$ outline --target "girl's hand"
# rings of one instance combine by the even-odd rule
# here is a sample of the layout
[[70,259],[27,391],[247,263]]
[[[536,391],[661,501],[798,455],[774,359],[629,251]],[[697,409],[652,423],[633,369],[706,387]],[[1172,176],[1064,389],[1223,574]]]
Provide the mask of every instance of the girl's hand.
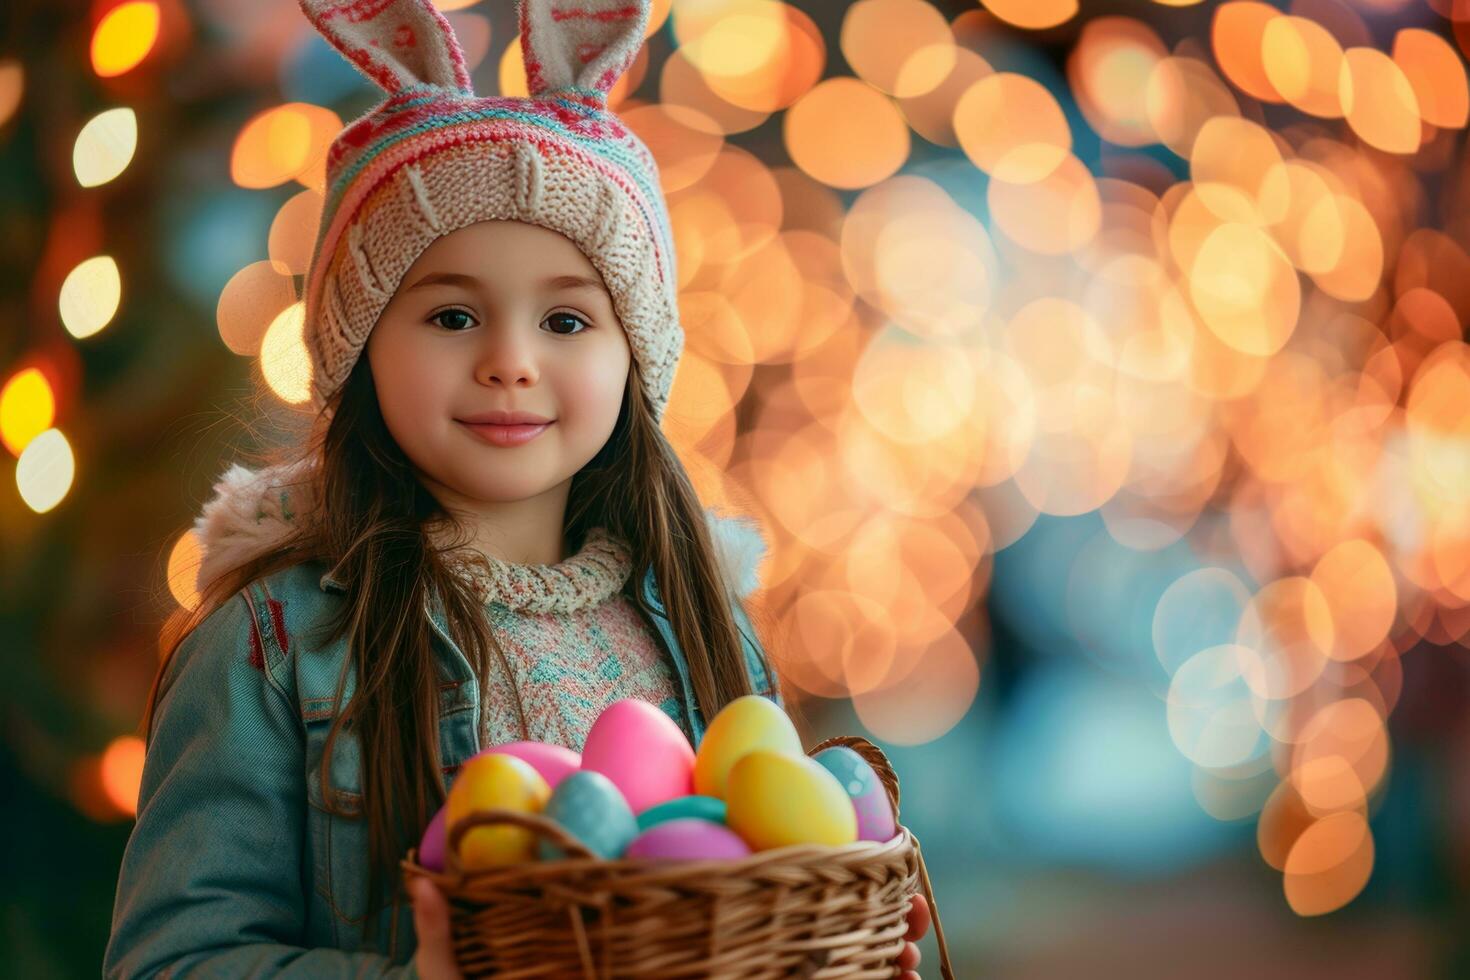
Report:
[[926,934],[931,920],[931,915],[926,898],[922,895],[915,895],[911,900],[908,916],[908,931],[905,937],[908,941],[898,960],[898,965],[903,971],[900,980],[921,980],[915,969],[919,964],[921,954],[916,942]]
[[449,920],[449,906],[446,898],[433,882],[426,878],[414,878],[408,885],[413,904],[414,924],[418,941],[413,963],[421,980],[463,980],[452,950]]

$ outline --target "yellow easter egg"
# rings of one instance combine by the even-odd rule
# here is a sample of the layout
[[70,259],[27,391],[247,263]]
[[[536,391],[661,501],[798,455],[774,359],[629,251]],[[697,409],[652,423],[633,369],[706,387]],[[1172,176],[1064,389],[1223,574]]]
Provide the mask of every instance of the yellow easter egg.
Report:
[[791,721],[782,708],[769,699],[759,695],[747,695],[733,700],[721,709],[707,727],[696,753],[694,775],[695,794],[724,799],[729,771],[740,758],[755,749],[767,749],[804,757],[799,737]]
[[857,837],[856,812],[850,796],[832,772],[812,758],[759,748],[744,755],[730,770],[726,798],[727,806],[726,823],[756,851],[794,844],[810,843],[838,845],[854,842]]
[[[446,802],[446,828],[452,828],[461,817],[480,809],[500,808],[535,813],[543,811],[551,792],[546,780],[531,765],[516,757],[502,754],[480,754],[466,762],[452,784]],[[461,866],[466,870],[475,870],[532,860],[537,839],[535,832],[509,823],[474,827],[461,840],[458,851]]]

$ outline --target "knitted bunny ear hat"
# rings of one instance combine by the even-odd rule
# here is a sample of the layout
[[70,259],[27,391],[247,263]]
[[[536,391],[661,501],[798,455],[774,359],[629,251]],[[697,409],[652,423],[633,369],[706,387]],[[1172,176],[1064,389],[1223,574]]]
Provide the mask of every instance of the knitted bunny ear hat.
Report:
[[342,130],[328,151],[326,196],[305,293],[306,344],[312,360],[312,405],[318,412],[349,375],[376,321],[414,260],[437,238],[476,222],[498,218],[534,223],[558,232],[578,246],[600,274],[614,302],[656,419],[663,417],[682,345],[672,235],[654,160],[647,148],[607,107],[607,96],[642,45],[652,0],[517,0],[516,6],[530,98],[477,97],[452,27],[429,0],[299,0],[310,21],[354,66],[388,93],[384,101]]

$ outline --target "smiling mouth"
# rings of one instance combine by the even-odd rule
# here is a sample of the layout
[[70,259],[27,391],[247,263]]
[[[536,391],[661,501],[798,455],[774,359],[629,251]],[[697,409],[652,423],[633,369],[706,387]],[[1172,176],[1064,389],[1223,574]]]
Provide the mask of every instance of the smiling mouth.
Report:
[[516,446],[532,441],[556,421],[531,424],[508,424],[472,423],[455,420],[477,437],[493,445],[500,446]]

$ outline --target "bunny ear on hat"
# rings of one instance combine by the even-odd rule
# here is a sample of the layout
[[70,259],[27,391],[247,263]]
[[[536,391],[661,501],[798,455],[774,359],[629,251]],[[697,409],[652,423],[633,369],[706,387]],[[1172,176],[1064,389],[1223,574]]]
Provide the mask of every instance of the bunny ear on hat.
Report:
[[604,98],[633,61],[642,45],[651,7],[651,0],[517,0],[520,38],[529,92],[533,98],[547,92],[571,89],[600,92]]
[[429,83],[473,95],[470,74],[461,49],[449,23],[430,0],[298,0],[303,11],[323,36],[334,45],[355,67],[390,95],[415,84]]

